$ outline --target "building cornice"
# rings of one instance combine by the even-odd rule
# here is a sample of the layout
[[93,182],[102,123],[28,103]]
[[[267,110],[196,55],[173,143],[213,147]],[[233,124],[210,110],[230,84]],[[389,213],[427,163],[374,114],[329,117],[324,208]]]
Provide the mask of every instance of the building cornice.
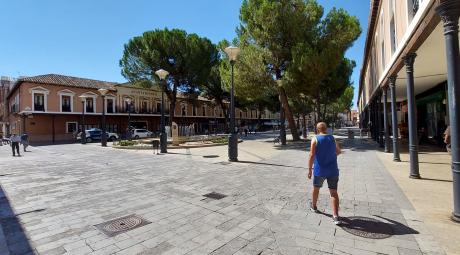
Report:
[[366,67],[368,63],[369,54],[372,47],[373,40],[373,36],[375,31],[376,25],[376,19],[378,15],[380,7],[380,0],[371,0],[370,11],[368,21],[368,28],[366,36],[365,46],[363,59],[362,66],[360,72],[359,88],[358,93],[358,103],[359,101],[361,96],[361,92],[363,87],[364,78],[366,71],[365,65]]

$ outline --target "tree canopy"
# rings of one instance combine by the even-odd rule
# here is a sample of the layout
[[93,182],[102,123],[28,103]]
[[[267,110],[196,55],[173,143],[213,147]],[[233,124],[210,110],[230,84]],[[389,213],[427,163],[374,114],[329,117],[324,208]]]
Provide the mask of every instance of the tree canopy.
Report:
[[[288,120],[294,140],[299,138],[291,109],[289,98],[295,98],[300,93],[311,96],[317,94],[321,85],[336,68],[338,68],[344,57],[345,52],[357,38],[361,32],[358,19],[350,15],[343,9],[333,9],[323,18],[324,10],[315,0],[244,0],[240,12],[241,24],[238,29],[242,54],[238,69],[248,68],[243,72],[237,71],[245,77],[238,80],[248,93],[261,88],[277,91],[285,114]],[[260,86],[260,81],[254,81],[253,77],[265,77],[262,81],[266,85]],[[282,80],[282,83],[276,83],[272,80]],[[256,89],[249,89],[254,85]],[[259,73],[266,72],[265,76]],[[252,77],[247,77],[250,73]]]
[[[137,36],[131,39],[124,46],[124,52],[120,64],[122,71],[122,75],[130,81],[136,83],[146,86],[146,81],[159,82],[158,78],[154,72],[160,69],[166,69],[169,73],[167,83],[163,87],[171,103],[171,108],[175,109],[178,90],[179,91],[196,93],[201,85],[206,82],[213,67],[218,60],[218,52],[216,48],[209,39],[201,37],[195,34],[187,34],[184,30],[174,29],[170,30],[166,29],[158,30],[144,32],[141,36]],[[174,117],[174,109],[170,113],[170,122]]]

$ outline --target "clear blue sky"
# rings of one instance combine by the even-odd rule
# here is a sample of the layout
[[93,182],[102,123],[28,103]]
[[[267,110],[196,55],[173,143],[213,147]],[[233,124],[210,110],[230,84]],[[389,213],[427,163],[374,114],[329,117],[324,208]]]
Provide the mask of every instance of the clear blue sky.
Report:
[[[173,0],[163,1],[141,0],[83,0],[73,1],[51,0],[0,0],[0,68],[0,75],[16,77],[22,75],[29,76],[52,73],[117,82],[124,82],[118,63],[122,55],[124,43],[145,31],[157,28],[181,28],[190,33],[196,33],[217,42],[223,39],[232,40],[235,36],[235,29],[239,23],[239,10],[242,0]],[[318,0],[328,10],[334,6],[343,8],[360,19],[363,30],[361,37],[347,53],[347,57],[354,59],[357,63],[353,78],[357,90],[362,59],[370,0]]]

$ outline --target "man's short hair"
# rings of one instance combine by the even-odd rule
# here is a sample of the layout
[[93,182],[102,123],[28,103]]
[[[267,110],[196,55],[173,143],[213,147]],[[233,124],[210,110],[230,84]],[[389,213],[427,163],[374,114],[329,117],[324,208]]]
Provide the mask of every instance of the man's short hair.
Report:
[[324,122],[319,122],[316,126],[317,130],[321,132],[326,132],[327,130],[327,124]]

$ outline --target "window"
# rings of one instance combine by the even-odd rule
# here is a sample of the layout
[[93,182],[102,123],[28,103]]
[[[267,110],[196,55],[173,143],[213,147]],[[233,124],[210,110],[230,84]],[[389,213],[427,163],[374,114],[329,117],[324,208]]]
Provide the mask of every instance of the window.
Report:
[[66,133],[72,133],[77,132],[78,123],[76,122],[66,122]]
[[126,112],[133,112],[133,107],[134,103],[132,100],[129,104],[125,99],[124,104],[125,113]]
[[394,16],[393,16],[390,23],[390,30],[391,48],[392,54],[394,54],[396,50],[397,45],[396,42],[396,34],[395,25]]
[[206,107],[204,106],[202,106],[202,116],[206,116]]
[[161,112],[161,103],[156,103],[156,112]]
[[34,111],[45,111],[45,95],[42,93],[35,93],[33,94],[34,104]]
[[382,67],[382,71],[385,70],[385,46],[384,41],[382,41],[381,46],[381,51]]
[[422,1],[416,0],[407,0],[407,4],[408,18],[408,22],[411,23],[414,17],[418,11],[419,7],[419,3]]
[[71,104],[72,98],[71,96],[65,95],[61,95],[61,112],[71,112],[72,110]]
[[192,115],[195,116],[196,116],[197,112],[197,110],[196,106],[193,106],[192,109]]
[[385,39],[384,41],[385,35],[384,17],[384,13],[382,10],[381,15],[380,25],[381,41],[381,57],[382,73],[384,69],[385,71]]
[[187,106],[183,105],[181,107],[181,114],[182,116],[186,116],[186,107]]
[[148,102],[147,101],[143,101],[142,104],[142,111],[143,113],[147,113],[148,111]]
[[94,111],[94,98],[93,98],[89,97],[91,98],[86,98],[86,106],[85,108],[86,112],[91,113],[95,112]]
[[114,99],[112,98],[107,98],[106,101],[106,112],[109,113],[114,113]]

